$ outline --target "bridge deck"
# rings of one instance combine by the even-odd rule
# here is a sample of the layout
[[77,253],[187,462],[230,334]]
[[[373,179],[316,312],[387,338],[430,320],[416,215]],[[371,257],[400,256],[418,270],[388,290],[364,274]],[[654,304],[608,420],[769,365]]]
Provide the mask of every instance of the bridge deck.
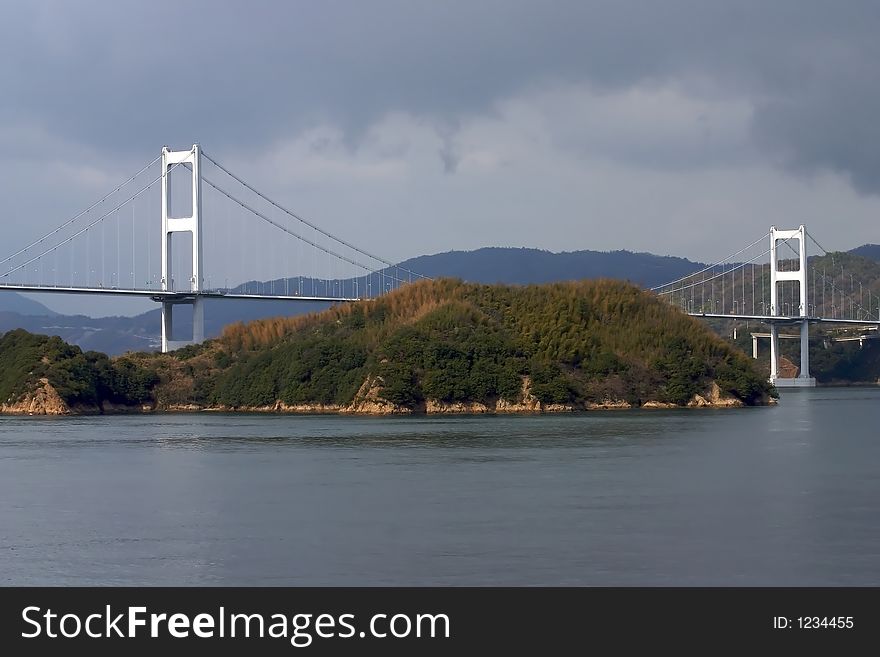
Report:
[[799,323],[806,320],[811,323],[824,323],[849,324],[867,326],[880,326],[880,320],[869,320],[841,319],[807,316],[808,317],[792,316],[741,315],[736,315],[716,313],[701,313],[689,312],[688,315],[695,317],[719,319],[728,319],[756,321],[771,323]]
[[264,295],[215,291],[210,290],[197,292],[130,289],[122,288],[102,288],[0,284],[0,291],[9,291],[31,293],[75,294],[86,295],[108,295],[149,298],[155,301],[182,299],[191,299],[195,297],[214,299],[277,300],[294,301],[331,302],[352,302],[362,300],[358,298],[296,295]]

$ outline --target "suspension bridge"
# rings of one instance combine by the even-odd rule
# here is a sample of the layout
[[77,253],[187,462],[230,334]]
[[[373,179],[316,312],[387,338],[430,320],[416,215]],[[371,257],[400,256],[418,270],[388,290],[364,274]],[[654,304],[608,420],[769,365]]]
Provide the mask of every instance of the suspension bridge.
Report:
[[[809,353],[809,328],[811,324],[836,324],[857,329],[859,345],[874,336],[880,323],[880,294],[855,277],[861,272],[846,269],[855,265],[842,254],[828,253],[801,224],[797,229],[784,230],[771,226],[768,232],[745,247],[699,270],[670,282],[651,288],[655,293],[691,316],[712,319],[736,320],[769,324],[769,333],[753,333],[753,357],[758,358],[757,339],[766,336],[770,341],[770,381],[780,387],[815,387],[815,379],[810,376]],[[800,366],[796,377],[781,377],[779,366],[779,338],[800,338]],[[812,242],[823,254],[812,259],[807,256],[808,241]],[[798,335],[780,334],[780,327],[799,327]]]
[[[424,276],[365,250],[329,232],[267,196],[205,152],[197,143],[184,152],[163,148],[160,155],[98,201],[0,261],[0,291],[147,297],[161,304],[161,346],[163,353],[204,340],[204,300],[209,299],[238,299],[322,302],[349,302],[381,295]],[[173,316],[176,306],[191,306],[193,333],[180,339],[174,332]]]
[[[195,144],[188,150],[175,151],[165,147],[157,157],[101,199],[0,261],[0,291],[147,297],[161,304],[161,349],[166,352],[204,340],[204,303],[206,299],[238,299],[328,302],[351,302],[380,295],[426,277],[372,253],[326,230],[267,196]],[[835,260],[802,226],[790,231],[773,228],[747,246],[691,274],[652,288],[655,293],[690,315],[709,319],[754,321],[768,325],[771,350],[771,381],[780,386],[811,386],[808,345],[810,324],[830,323],[862,327],[863,340],[880,325],[880,293],[856,278],[858,271],[847,271],[846,263]],[[779,370],[779,327],[800,326],[800,367],[797,377],[781,377]],[[174,333],[173,312],[183,305],[192,309],[192,335],[179,336]],[[808,240],[821,250],[822,256],[807,258]]]

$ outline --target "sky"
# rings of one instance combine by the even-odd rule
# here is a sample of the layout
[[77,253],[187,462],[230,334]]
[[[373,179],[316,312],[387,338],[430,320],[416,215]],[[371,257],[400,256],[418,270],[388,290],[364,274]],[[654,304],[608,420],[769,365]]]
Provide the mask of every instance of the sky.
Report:
[[[150,1],[0,2],[0,191],[4,202],[2,252],[11,252],[90,204],[158,154],[163,145],[186,149],[195,142],[273,197],[357,245],[395,261],[428,253],[493,246],[527,246],[557,251],[586,249],[647,251],[706,261],[721,257],[765,233],[769,225],[792,228],[802,223],[829,250],[880,242],[880,89],[875,67],[880,57],[880,4],[874,1],[560,0],[359,0],[211,2]],[[45,296],[38,299],[59,310],[84,301]]]

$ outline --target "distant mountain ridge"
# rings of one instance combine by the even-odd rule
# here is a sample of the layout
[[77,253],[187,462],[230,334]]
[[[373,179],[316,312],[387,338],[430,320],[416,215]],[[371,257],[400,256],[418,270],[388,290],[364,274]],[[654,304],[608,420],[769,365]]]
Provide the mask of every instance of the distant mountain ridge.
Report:
[[849,251],[850,253],[875,260],[880,261],[880,244],[866,244]]
[[629,281],[647,287],[658,285],[687,274],[706,265],[682,258],[621,250],[608,252],[587,250],[556,253],[532,248],[486,247],[471,251],[453,251],[416,257],[403,262],[402,266],[430,277],[456,277],[475,283],[537,284],[549,282],[598,278],[611,278]]
[[47,316],[45,317],[57,316],[58,314],[39,302],[29,299],[15,292],[4,292],[0,294],[0,312],[5,312],[16,313],[21,315],[38,316]]

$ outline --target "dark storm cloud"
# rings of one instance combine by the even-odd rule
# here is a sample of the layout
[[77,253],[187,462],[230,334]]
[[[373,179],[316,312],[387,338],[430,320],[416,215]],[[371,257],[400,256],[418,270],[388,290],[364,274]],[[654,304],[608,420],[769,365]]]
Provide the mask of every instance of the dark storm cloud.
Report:
[[[599,89],[623,88],[646,81],[701,81],[721,96],[744,97],[754,104],[753,135],[756,145],[784,165],[806,170],[829,168],[849,175],[860,191],[880,191],[877,120],[880,97],[875,68],[880,52],[880,2],[724,1],[612,2],[495,0],[330,2],[3,2],[0,118],[8,125],[28,126],[62,143],[78,143],[108,150],[154,151],[158,142],[187,143],[195,139],[223,148],[259,146],[311,124],[329,120],[343,127],[349,139],[356,140],[362,129],[387,112],[403,111],[445,122],[489,110],[494,101],[527,88],[557,82],[586,82]],[[447,148],[441,155],[447,171],[455,171],[455,155]],[[6,136],[3,148],[27,150],[27,143]]]
[[755,140],[764,146],[784,164],[811,172],[824,167],[848,174],[853,185],[860,191],[877,193],[880,189],[880,111],[880,86],[877,82],[877,65],[880,60],[880,42],[876,31],[870,38],[845,40],[824,44],[817,38],[814,59],[808,69],[800,71],[796,77],[802,84],[790,86],[780,93],[769,93],[757,102],[753,128]]

